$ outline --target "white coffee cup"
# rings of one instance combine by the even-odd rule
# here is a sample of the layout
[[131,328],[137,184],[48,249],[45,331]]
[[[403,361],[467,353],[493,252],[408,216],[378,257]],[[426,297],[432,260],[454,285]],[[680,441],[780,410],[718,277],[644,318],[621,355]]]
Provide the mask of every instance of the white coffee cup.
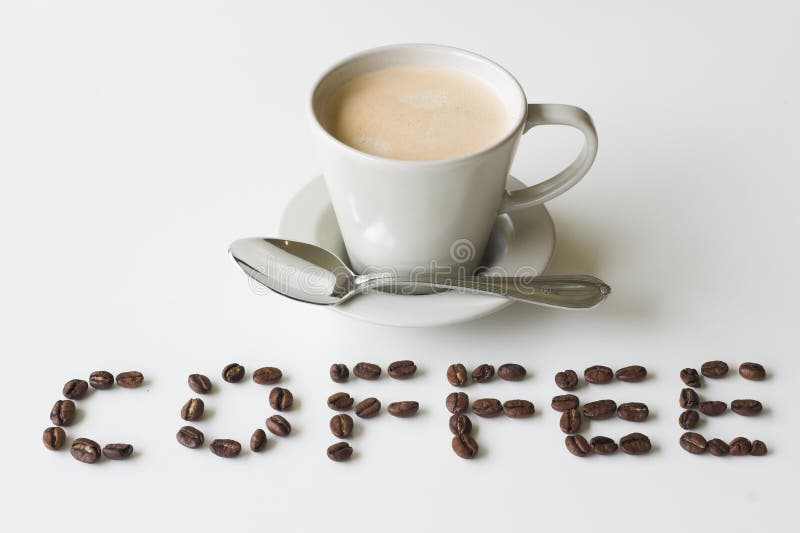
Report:
[[[458,270],[470,275],[478,265],[498,214],[543,203],[565,192],[579,181],[591,167],[597,151],[598,139],[590,116],[581,108],[559,104],[529,104],[520,83],[499,65],[479,55],[452,47],[424,44],[402,44],[371,49],[346,58],[323,74],[312,89],[309,110],[315,142],[327,186],[352,267],[358,273],[387,271],[403,277],[426,273]],[[325,102],[344,83],[359,75],[382,68],[408,65],[449,68],[473,74],[493,87],[512,114],[510,127],[499,141],[477,152],[441,160],[398,160],[364,153],[343,143],[326,131],[320,119]],[[525,189],[509,192],[504,187],[519,140],[523,133],[538,125],[568,125],[578,129],[585,135],[585,144],[574,162],[554,177]]]

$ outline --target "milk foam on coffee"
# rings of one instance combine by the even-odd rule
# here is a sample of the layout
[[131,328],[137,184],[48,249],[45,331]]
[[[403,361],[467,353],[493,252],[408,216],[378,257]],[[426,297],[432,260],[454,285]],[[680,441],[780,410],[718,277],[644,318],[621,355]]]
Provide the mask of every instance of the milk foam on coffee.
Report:
[[473,75],[452,69],[417,66],[401,66],[380,69],[358,76],[339,87],[326,102],[321,114],[322,124],[329,133],[344,143],[363,152],[389,158],[411,160],[429,160],[450,158],[478,151],[500,140],[510,126],[509,113],[504,103],[489,85]]

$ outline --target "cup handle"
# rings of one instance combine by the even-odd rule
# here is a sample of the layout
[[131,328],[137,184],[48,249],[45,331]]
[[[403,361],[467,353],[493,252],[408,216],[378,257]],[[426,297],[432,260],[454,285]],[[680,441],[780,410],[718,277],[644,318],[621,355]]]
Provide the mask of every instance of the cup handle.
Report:
[[564,193],[578,182],[587,172],[593,163],[597,152],[598,144],[598,138],[591,118],[587,112],[578,107],[561,104],[529,104],[523,134],[536,126],[543,125],[565,125],[574,127],[580,130],[585,135],[585,142],[581,151],[573,163],[552,178],[538,184],[516,191],[506,192],[501,203],[500,212],[504,213],[543,203]]

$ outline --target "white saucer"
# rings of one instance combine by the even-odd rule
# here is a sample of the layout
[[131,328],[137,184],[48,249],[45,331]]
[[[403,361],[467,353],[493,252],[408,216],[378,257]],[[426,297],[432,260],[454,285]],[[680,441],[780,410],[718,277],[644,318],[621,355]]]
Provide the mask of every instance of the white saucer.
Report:
[[[411,327],[443,325],[467,321],[491,314],[511,304],[507,298],[462,293],[453,291],[424,295],[400,295],[373,291],[328,308],[353,318],[384,325]],[[504,272],[510,275],[519,272],[538,275],[544,272],[552,256],[555,243],[555,230],[553,221],[543,204],[498,217],[492,232],[482,264],[486,265],[488,275]],[[323,177],[318,176],[296,194],[288,204],[281,218],[278,234],[283,238],[316,244],[332,252],[346,261],[347,254]],[[526,187],[523,183],[509,176],[507,187],[511,190]]]

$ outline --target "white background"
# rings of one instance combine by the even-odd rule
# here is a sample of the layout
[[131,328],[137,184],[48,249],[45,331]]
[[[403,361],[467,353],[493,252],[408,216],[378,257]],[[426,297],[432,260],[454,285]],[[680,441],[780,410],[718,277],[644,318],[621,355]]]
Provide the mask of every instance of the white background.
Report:
[[[709,530],[784,530],[796,504],[798,462],[795,411],[800,254],[798,247],[798,8],[790,2],[676,2],[646,8],[641,2],[317,2],[3,2],[0,8],[0,353],[3,359],[0,527],[3,531],[154,530],[392,531],[509,530],[675,531],[679,526]],[[603,308],[580,314],[517,305],[481,321],[444,328],[409,330],[369,325],[270,295],[255,295],[226,254],[227,243],[241,236],[274,234],[284,203],[320,170],[310,151],[305,109],[308,88],[322,70],[349,52],[394,42],[437,42],[471,49],[499,61],[520,79],[531,101],[579,104],[593,114],[601,140],[596,164],[582,184],[549,205],[559,237],[550,273],[596,273],[615,289]],[[643,384],[582,388],[581,399],[645,400],[654,414],[643,426],[614,420],[586,425],[586,433],[617,437],[638,429],[650,435],[657,448],[651,456],[578,459],[566,453],[550,403],[557,369],[645,363],[653,377]],[[207,436],[247,439],[271,412],[262,386],[224,384],[218,373],[230,361],[281,367],[299,402],[289,417],[296,432],[261,454],[226,460],[175,443],[187,373],[204,372],[213,378],[217,392],[207,398],[209,417],[200,424]],[[734,374],[701,390],[706,398],[756,397],[768,408],[753,421],[730,413],[699,427],[706,436],[762,438],[771,449],[766,458],[693,457],[678,448],[678,370],[712,358],[762,362],[771,373],[767,383],[749,383]],[[538,414],[528,421],[474,419],[482,456],[468,463],[451,452],[444,369],[453,362],[523,362],[531,374],[525,382],[469,386],[470,397],[525,398],[535,401]],[[79,464],[65,452],[46,451],[39,440],[64,381],[97,369],[140,370],[148,377],[143,389],[96,392],[80,403],[80,419],[67,435],[134,443],[138,454],[128,463]],[[330,442],[326,396],[339,389],[383,400],[418,399],[424,407],[417,419],[397,420],[386,415],[358,425],[353,462],[335,465],[324,456]],[[513,172],[530,184],[551,174],[573,157],[580,140],[568,129],[543,128],[524,139]],[[409,382],[354,382],[340,388],[326,378],[330,362],[374,361],[383,365],[401,357],[417,360],[421,375]]]

